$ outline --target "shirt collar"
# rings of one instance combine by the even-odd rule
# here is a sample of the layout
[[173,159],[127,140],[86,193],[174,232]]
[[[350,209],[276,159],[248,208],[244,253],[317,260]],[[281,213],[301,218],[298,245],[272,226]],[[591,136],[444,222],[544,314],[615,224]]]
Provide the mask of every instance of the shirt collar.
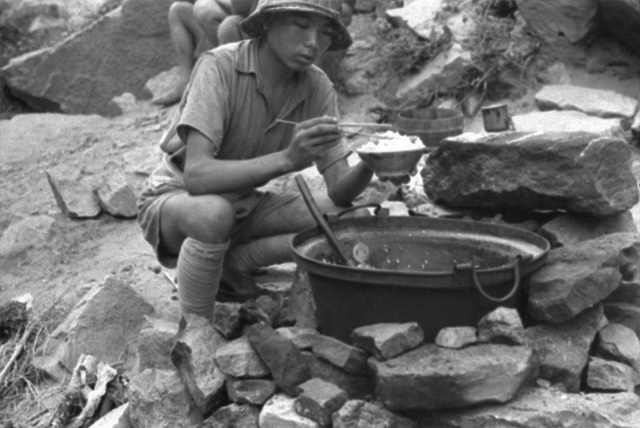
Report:
[[[258,50],[260,38],[256,39],[254,38],[241,43],[239,50],[239,54],[236,66],[236,70],[240,73],[249,74],[254,74],[256,77],[257,88],[262,92],[263,85],[259,71]],[[290,110],[304,100],[303,90],[293,90],[291,101],[285,109]],[[296,82],[293,84],[298,88],[302,86],[307,79],[307,72],[299,73],[296,74]]]
[[258,50],[257,51],[258,46],[257,39],[251,39],[241,43],[239,50],[239,54],[238,59],[236,65],[236,70],[241,73],[250,73],[257,74],[258,68],[257,54]]

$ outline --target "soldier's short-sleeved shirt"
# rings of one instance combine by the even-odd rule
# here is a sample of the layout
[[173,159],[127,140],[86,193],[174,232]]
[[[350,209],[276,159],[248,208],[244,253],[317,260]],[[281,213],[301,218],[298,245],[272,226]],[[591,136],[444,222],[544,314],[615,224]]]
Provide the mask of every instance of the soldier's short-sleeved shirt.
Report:
[[[258,40],[252,39],[221,46],[202,55],[194,68],[191,79],[180,104],[179,113],[173,126],[180,139],[178,146],[169,144],[170,138],[164,138],[160,145],[163,150],[170,153],[183,152],[189,128],[196,129],[211,141],[216,158],[227,160],[250,159],[285,149],[291,141],[294,126],[275,122],[276,118],[297,122],[325,115],[339,117],[337,95],[330,80],[318,67],[314,66],[295,75],[281,95],[284,99],[280,112],[275,112],[268,104],[258,58]],[[343,141],[325,153],[315,164],[321,173],[333,163],[350,155]]]

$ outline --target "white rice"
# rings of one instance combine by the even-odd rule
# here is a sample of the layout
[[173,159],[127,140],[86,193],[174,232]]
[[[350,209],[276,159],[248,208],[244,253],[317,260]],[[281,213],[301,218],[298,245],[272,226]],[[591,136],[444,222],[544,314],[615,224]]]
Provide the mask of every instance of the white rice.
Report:
[[370,141],[357,150],[361,152],[393,152],[414,150],[422,147],[416,143],[412,137],[404,136],[392,131],[388,131],[380,134],[378,134],[385,138],[377,138]]

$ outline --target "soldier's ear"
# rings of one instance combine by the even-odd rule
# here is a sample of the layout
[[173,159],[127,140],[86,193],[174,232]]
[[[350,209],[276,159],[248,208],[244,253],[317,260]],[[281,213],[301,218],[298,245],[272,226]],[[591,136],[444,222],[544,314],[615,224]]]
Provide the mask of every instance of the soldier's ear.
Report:
[[262,26],[265,33],[270,27],[273,19],[271,15],[267,14],[265,14],[265,16],[263,20],[262,21]]

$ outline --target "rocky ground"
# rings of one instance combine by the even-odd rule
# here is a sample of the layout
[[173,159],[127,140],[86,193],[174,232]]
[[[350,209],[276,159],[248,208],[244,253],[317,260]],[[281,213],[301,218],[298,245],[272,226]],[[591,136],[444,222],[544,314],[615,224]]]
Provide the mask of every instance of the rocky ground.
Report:
[[[68,115],[49,113],[29,114],[23,106],[15,104],[5,110],[5,119],[0,121],[0,189],[0,270],[2,274],[0,285],[0,303],[30,292],[38,309],[55,307],[54,321],[61,318],[91,286],[112,274],[122,278],[152,304],[162,317],[169,319],[175,318],[177,306],[173,289],[141,235],[135,219],[114,218],[106,213],[93,220],[72,220],[62,213],[53,196],[45,172],[50,171],[72,178],[82,177],[98,182],[113,173],[125,173],[136,192],[159,158],[157,142],[176,107],[161,108],[125,95],[118,99],[123,115],[111,119],[95,115]],[[565,64],[566,77],[575,85],[612,90],[629,95],[640,93],[640,58],[610,39],[602,38],[582,45],[560,44],[547,52]],[[375,100],[367,96],[350,97],[343,94],[341,98],[343,114],[348,117],[365,116]],[[537,89],[536,82],[527,82],[521,97],[496,100],[507,102],[513,114],[534,110],[532,96]],[[466,118],[465,131],[479,131],[483,126],[478,116]],[[14,52],[3,47],[2,52],[10,55]],[[24,48],[16,47],[15,54]]]

